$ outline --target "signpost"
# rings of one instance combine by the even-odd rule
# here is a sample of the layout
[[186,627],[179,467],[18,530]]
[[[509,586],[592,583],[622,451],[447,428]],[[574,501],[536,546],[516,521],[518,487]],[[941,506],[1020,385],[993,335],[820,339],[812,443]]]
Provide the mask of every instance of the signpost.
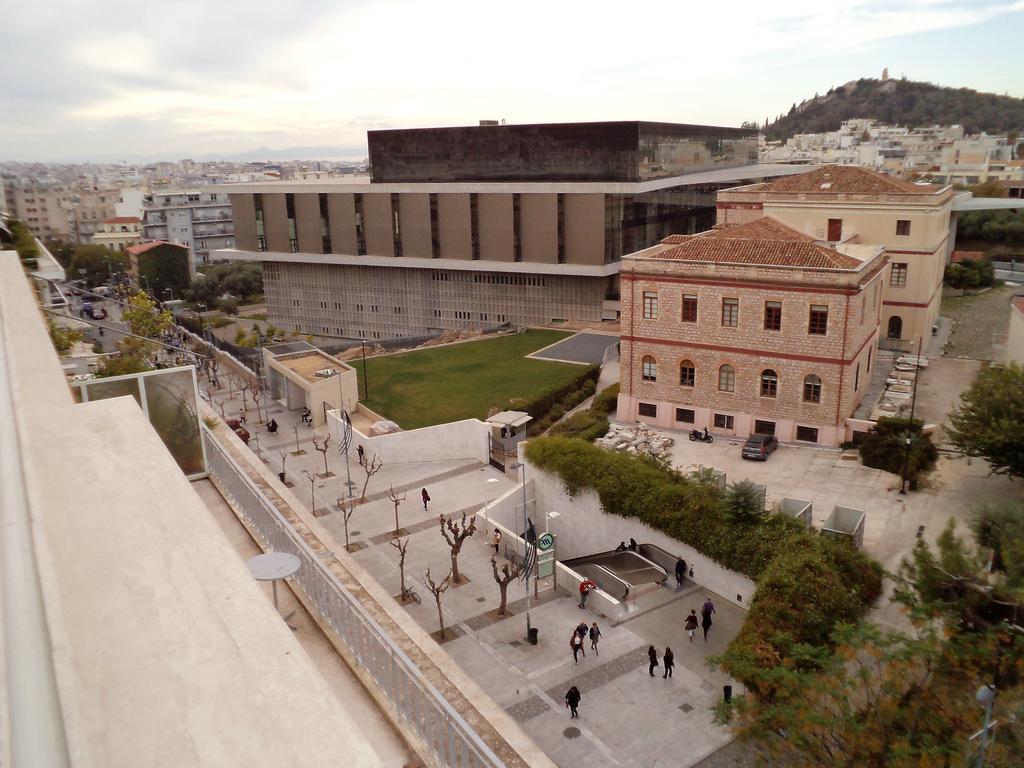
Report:
[[538,536],[537,543],[538,554],[537,557],[537,564],[538,568],[537,577],[538,580],[552,575],[554,587],[557,588],[557,578],[555,566],[556,554],[556,538],[554,534],[546,532]]

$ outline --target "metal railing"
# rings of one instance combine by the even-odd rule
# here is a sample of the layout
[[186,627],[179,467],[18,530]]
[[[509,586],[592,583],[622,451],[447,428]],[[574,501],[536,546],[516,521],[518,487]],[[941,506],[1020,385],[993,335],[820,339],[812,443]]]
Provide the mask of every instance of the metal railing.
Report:
[[266,551],[288,552],[299,558],[302,564],[291,584],[293,588],[301,590],[323,619],[344,643],[357,662],[374,681],[397,715],[414,731],[437,764],[459,768],[498,768],[506,765],[431,683],[417,666],[318,557],[272,503],[204,426],[203,437],[208,456],[210,473]]

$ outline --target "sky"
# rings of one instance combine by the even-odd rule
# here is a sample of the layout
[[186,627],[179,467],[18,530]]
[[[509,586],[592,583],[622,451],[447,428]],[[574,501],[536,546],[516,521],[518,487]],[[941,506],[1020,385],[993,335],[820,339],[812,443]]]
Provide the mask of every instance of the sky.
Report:
[[1024,97],[1024,71],[1019,58],[1024,32],[1024,0],[802,0],[622,2],[443,0],[164,0],[160,2],[114,0],[0,0],[0,71],[7,73],[0,89],[0,160],[68,162],[228,157],[267,150],[267,157],[364,157],[367,129],[476,124],[479,119],[505,119],[513,123],[636,119],[734,126],[787,112],[792,103],[859,77],[878,77],[885,66],[892,76]]

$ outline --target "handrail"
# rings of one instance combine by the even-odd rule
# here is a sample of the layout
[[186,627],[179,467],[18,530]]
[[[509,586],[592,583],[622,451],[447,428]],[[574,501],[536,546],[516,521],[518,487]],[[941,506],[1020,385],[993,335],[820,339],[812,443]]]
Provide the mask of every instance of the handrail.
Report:
[[[442,765],[502,768],[506,765],[483,740],[475,730],[425,676],[421,669],[392,639],[360,602],[324,563],[247,474],[219,443],[210,430],[202,425],[203,438],[207,446],[211,474],[230,490],[232,480],[241,482],[248,494],[260,504],[267,520],[275,526],[276,531],[267,531],[246,507],[239,510],[247,516],[265,545],[279,551],[290,551],[304,562],[295,579],[295,586],[302,588],[321,614],[342,638],[385,695],[429,747],[434,749]],[[409,691],[397,680],[399,671],[425,695],[418,706],[410,698]],[[433,718],[424,715],[426,707],[432,707],[445,723],[441,734],[433,730]],[[395,664],[384,664],[370,643],[375,641]],[[353,643],[351,635],[359,628],[350,618],[369,631],[369,635],[360,634]],[[351,613],[343,617],[335,616],[334,607],[342,607]],[[219,462],[223,462],[232,474],[227,478]],[[457,736],[457,742],[448,740],[448,736]],[[275,533],[284,534],[284,538],[271,536]]]
[[71,765],[52,654],[52,646],[33,542],[32,523],[21,455],[21,444],[13,397],[14,388],[7,343],[7,330],[13,329],[5,315],[5,304],[0,301],[0,423],[6,426],[0,430],[0,546],[6,685],[10,728],[9,746],[12,765],[46,768],[62,768]]

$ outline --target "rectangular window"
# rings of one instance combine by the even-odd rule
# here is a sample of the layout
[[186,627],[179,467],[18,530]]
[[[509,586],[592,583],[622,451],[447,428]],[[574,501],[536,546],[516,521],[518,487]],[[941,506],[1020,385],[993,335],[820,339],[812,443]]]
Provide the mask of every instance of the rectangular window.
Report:
[[441,258],[440,248],[439,225],[439,210],[438,195],[432,192],[429,196],[430,219],[431,233],[431,248],[432,258]]
[[839,219],[829,218],[827,225],[827,239],[831,242],[836,242],[840,240],[842,236],[843,219]]
[[363,196],[361,193],[354,193],[355,223],[357,242],[357,255],[366,255],[367,251],[365,231]]
[[816,443],[818,442],[818,429],[804,426],[797,426],[796,431],[796,439],[800,441]]
[[774,436],[776,431],[776,423],[774,422],[762,420],[755,420],[754,425],[754,433],[757,434]]
[[289,238],[289,246],[290,252],[294,253],[298,252],[298,246],[296,224],[294,198],[294,194],[288,193],[285,195],[286,203],[286,209]]
[[322,193],[318,195],[319,201],[322,247],[323,253],[330,253],[332,248],[330,233],[330,226],[327,194]]
[[697,322],[698,297],[694,295],[684,295],[682,301],[682,316],[681,318],[683,322]]
[[695,387],[695,367],[688,360],[680,365],[680,385],[686,387]]
[[731,327],[736,327],[738,324],[739,300],[735,298],[723,298],[722,303],[722,326]]
[[263,252],[267,251],[267,245],[264,226],[264,219],[262,194],[253,194],[254,204],[255,218],[257,241],[257,247],[259,251]]
[[781,329],[782,310],[782,306],[781,302],[769,301],[765,302],[764,319],[764,329],[767,330],[777,331]]
[[653,357],[644,357],[642,361],[642,381],[655,382],[657,379],[657,364]]
[[828,305],[811,305],[809,313],[809,318],[808,333],[814,335],[826,335],[828,322]]
[[908,263],[897,263],[895,262],[891,264],[890,283],[891,286],[902,287],[906,285],[908,269]]
[[854,389],[855,393],[859,388],[860,363],[859,360],[856,365],[855,372],[855,376]]
[[911,224],[910,220],[897,220],[896,225],[896,236],[909,236],[911,231]]
[[642,417],[657,417],[657,408],[656,404],[646,403],[642,402],[638,404],[638,414]]
[[400,223],[400,194],[391,192],[390,197],[393,227],[393,241],[394,255],[397,257],[402,257],[401,221]]
[[521,195],[518,193],[513,193],[513,233],[514,261],[519,262],[523,261],[521,236]]
[[658,296],[657,292],[651,292],[645,291],[643,294],[643,319],[657,319],[658,311]]
[[691,409],[676,408],[675,415],[675,421],[682,423],[687,423],[691,424],[695,422],[695,411]]
[[723,414],[714,414],[713,419],[713,424],[716,429],[725,429],[732,430],[734,423],[734,416]]
[[479,212],[478,193],[470,193],[470,212],[472,260],[480,260]]

